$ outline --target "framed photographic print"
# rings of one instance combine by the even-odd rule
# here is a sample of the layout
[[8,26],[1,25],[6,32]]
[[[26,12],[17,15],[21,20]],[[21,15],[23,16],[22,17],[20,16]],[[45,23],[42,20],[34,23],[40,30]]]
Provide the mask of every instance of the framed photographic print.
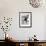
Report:
[[26,28],[32,27],[32,12],[19,12],[19,27]]

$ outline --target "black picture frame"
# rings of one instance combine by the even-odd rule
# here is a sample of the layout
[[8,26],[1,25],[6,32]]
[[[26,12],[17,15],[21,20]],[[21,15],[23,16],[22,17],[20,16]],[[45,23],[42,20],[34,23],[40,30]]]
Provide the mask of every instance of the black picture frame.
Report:
[[31,28],[32,26],[32,12],[19,12],[19,27],[22,28]]

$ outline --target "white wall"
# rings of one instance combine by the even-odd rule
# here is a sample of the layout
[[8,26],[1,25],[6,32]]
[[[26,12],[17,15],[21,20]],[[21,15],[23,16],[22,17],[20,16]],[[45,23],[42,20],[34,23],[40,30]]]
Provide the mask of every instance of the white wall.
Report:
[[[45,32],[46,30],[45,28],[46,27],[45,24],[46,19],[45,21],[46,16],[45,18],[46,13],[46,9],[44,8],[32,8],[30,5],[28,0],[0,0],[0,16],[2,17],[4,16],[8,17],[6,16],[14,18],[13,19],[12,25],[10,31],[8,31],[10,34],[18,40],[26,40],[30,37],[31,37],[35,34],[36,34],[38,39],[41,40],[42,40],[46,39],[45,37],[46,37],[45,33],[46,34]],[[19,28],[19,12],[32,12],[32,28]],[[2,38],[1,36],[0,40]],[[0,31],[0,33],[1,33],[1,32]]]

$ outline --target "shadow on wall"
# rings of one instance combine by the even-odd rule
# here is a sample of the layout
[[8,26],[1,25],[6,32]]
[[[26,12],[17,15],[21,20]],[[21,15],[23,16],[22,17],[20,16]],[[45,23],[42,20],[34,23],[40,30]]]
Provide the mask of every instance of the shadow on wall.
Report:
[[46,16],[45,14],[44,20],[45,24],[44,22],[44,38],[46,41]]

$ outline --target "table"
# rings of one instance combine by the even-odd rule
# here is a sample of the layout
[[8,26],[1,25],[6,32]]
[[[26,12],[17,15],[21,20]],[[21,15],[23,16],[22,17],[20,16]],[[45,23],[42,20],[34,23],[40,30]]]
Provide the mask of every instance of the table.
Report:
[[39,45],[44,46],[46,46],[46,40],[43,40],[35,41],[23,40],[10,40],[8,41],[7,39],[7,43],[16,45],[17,46],[41,46]]

